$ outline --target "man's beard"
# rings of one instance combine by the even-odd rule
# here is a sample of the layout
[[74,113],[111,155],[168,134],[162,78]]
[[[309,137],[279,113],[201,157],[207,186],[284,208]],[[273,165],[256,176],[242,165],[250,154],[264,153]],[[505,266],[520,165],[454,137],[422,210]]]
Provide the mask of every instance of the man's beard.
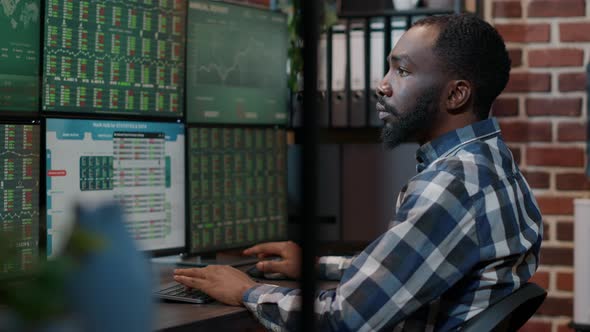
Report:
[[433,125],[438,111],[438,107],[432,107],[435,101],[438,97],[441,89],[431,88],[419,97],[414,110],[402,113],[392,106],[382,103],[385,107],[387,112],[391,114],[392,122],[387,122],[382,131],[381,136],[384,146],[389,149],[393,149],[402,143],[406,142],[415,137],[418,132],[429,130]]

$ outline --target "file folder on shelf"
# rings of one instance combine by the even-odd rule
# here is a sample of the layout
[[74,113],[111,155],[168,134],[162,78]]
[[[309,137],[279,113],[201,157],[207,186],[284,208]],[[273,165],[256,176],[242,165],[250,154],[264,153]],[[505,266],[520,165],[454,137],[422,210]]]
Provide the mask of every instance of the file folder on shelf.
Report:
[[365,93],[365,45],[364,30],[360,29],[353,29],[350,33],[350,57],[351,79],[350,85],[351,89],[351,95],[350,100],[351,104],[349,109],[351,113],[350,116],[350,127],[362,127],[366,126]]
[[343,127],[347,126],[348,113],[346,99],[346,72],[347,64],[346,53],[347,49],[345,27],[340,25],[333,27],[332,42],[332,56],[331,60],[332,68],[332,111],[331,126],[336,127]]

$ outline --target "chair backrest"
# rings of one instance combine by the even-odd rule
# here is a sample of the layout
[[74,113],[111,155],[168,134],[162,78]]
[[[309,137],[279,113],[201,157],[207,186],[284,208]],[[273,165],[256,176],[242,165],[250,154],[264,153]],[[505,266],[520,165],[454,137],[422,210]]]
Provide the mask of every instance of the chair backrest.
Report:
[[517,290],[498,302],[492,305],[465,323],[462,327],[461,331],[468,332],[477,332],[492,331],[496,332],[503,331],[516,331],[535,313],[545,299],[547,292],[536,284],[532,283],[526,283]]

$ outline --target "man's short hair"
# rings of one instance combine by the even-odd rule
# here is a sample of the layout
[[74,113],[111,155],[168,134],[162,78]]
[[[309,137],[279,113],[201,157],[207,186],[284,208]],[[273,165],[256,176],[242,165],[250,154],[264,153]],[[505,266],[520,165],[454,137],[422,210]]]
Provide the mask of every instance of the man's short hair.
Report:
[[439,28],[439,35],[434,48],[434,53],[441,61],[447,73],[455,79],[464,79],[470,81],[474,87],[473,95],[474,101],[474,111],[480,120],[488,117],[491,106],[495,99],[502,91],[508,82],[511,63],[504,41],[495,28],[483,20],[472,14],[456,14],[454,15],[430,16],[415,22],[413,26],[420,26],[431,25]]

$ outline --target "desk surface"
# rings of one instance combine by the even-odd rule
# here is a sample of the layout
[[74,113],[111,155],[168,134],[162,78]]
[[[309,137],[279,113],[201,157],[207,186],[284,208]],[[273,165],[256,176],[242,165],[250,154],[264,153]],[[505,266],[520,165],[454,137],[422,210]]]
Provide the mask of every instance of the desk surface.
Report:
[[[263,327],[245,307],[237,307],[221,304],[216,302],[207,304],[194,304],[163,301],[157,302],[157,309],[156,330],[161,331],[196,331],[196,328],[206,331],[210,330],[227,331],[264,331]],[[158,275],[161,284],[172,281],[172,271],[176,266],[168,264],[152,264],[153,272]],[[293,281],[275,281],[265,280],[264,283],[275,284],[288,287],[297,287],[297,282]]]
[[[263,327],[245,307],[236,307],[215,303],[201,305],[195,304],[158,301],[157,308],[156,330],[161,331],[189,331],[193,332],[198,328],[204,331],[214,330],[221,331],[265,331]],[[320,245],[320,251],[322,255],[333,255],[360,251],[368,244],[364,242],[345,242],[339,241]],[[178,267],[173,264],[152,263],[153,270],[162,284],[173,280],[173,269]],[[260,282],[294,288],[299,286],[296,281],[261,280]],[[320,281],[317,286],[321,289],[335,288],[338,283],[331,281]],[[239,269],[246,270],[249,266],[244,266]]]

